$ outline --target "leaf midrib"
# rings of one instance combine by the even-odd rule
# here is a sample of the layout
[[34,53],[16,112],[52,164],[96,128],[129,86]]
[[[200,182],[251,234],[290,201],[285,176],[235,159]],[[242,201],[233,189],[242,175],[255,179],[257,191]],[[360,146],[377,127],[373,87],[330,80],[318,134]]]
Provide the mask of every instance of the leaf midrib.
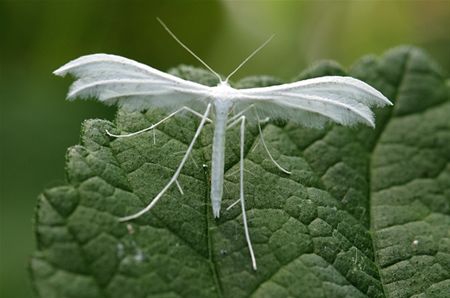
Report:
[[372,211],[372,206],[373,206],[371,202],[373,189],[372,188],[372,165],[373,153],[378,145],[382,135],[384,133],[385,129],[391,120],[394,116],[395,108],[397,107],[396,103],[398,102],[399,95],[405,80],[406,75],[411,59],[411,50],[409,50],[405,59],[401,72],[402,76],[399,81],[393,97],[394,99],[394,106],[389,108],[388,114],[384,122],[381,124],[382,126],[373,143],[368,153],[369,157],[368,164],[368,168],[367,179],[369,188],[368,195],[369,211],[370,231],[372,247],[374,258],[374,262],[377,269],[384,297],[386,297],[386,292],[384,279],[378,256],[376,249],[376,245],[375,241],[376,237],[376,231],[374,227],[374,215]]

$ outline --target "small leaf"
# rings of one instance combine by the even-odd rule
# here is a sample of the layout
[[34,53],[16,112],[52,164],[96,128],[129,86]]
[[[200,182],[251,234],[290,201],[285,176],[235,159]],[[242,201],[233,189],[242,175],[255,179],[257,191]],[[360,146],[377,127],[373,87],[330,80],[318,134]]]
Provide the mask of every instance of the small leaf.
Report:
[[[37,296],[46,298],[131,297],[443,297],[450,292],[450,114],[449,87],[442,72],[428,56],[418,49],[402,47],[391,50],[381,57],[368,56],[357,62],[348,74],[369,83],[395,102],[394,107],[377,110],[377,128],[329,126],[323,130],[306,129],[289,123],[275,122],[264,126],[264,138],[277,161],[292,170],[292,176],[281,173],[270,161],[259,142],[257,129],[249,127],[246,133],[245,188],[250,231],[258,263],[258,272],[251,269],[239,208],[223,211],[220,219],[213,220],[209,198],[209,174],[208,169],[211,153],[212,126],[207,125],[179,179],[185,193],[183,197],[174,186],[151,211],[133,222],[119,223],[116,219],[139,210],[153,198],[171,177],[195,131],[199,120],[186,115],[168,121],[155,131],[155,145],[151,131],[132,138],[114,139],[105,135],[105,128],[119,133],[135,131],[150,126],[166,114],[158,110],[141,113],[118,112],[115,123],[101,120],[89,120],[83,124],[81,144],[69,149],[67,155],[67,185],[46,190],[39,198],[35,221],[37,248],[31,262],[31,274]],[[223,204],[227,208],[238,196],[239,131],[230,131],[227,135],[225,192]],[[345,71],[334,62],[323,62],[301,74],[301,79],[325,75],[345,75]],[[201,70],[184,66],[171,70],[174,74],[206,84],[215,84],[214,78]],[[235,84],[241,88],[277,84],[279,80],[268,77],[251,77]]]

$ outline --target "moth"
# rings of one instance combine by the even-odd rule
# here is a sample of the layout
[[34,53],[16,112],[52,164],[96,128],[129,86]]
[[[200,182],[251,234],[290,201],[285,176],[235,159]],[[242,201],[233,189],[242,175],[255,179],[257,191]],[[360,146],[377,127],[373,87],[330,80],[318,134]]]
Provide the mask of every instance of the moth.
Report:
[[292,173],[284,168],[273,158],[264,141],[260,125],[264,118],[283,119],[309,127],[321,128],[330,121],[345,125],[353,125],[361,123],[375,128],[374,116],[370,107],[380,107],[392,104],[384,95],[369,85],[355,78],[339,76],[327,76],[267,87],[243,89],[235,89],[229,83],[229,78],[272,39],[270,38],[253,52],[229,75],[224,79],[177,38],[163,22],[158,19],[170,35],[220,80],[217,86],[211,87],[185,80],[132,60],[120,56],[104,54],[95,54],[83,56],[68,63],[53,72],[60,77],[70,73],[77,79],[70,88],[67,98],[71,100],[78,98],[96,98],[101,102],[108,105],[116,105],[129,111],[141,111],[157,107],[174,111],[166,117],[150,127],[131,133],[119,135],[105,131],[109,136],[118,138],[131,137],[152,130],[165,121],[181,112],[189,112],[200,118],[200,123],[184,155],[175,172],[164,188],[151,200],[147,206],[138,212],[119,219],[121,221],[128,221],[137,218],[151,209],[174,184],[183,192],[177,180],[206,122],[211,122],[214,126],[212,145],[211,172],[211,189],[210,196],[214,218],[219,218],[223,193],[224,175],[224,163],[226,139],[226,130],[236,125],[240,125],[240,160],[239,167],[240,179],[239,198],[231,207],[238,203],[241,205],[244,231],[253,269],[257,269],[256,259],[253,250],[247,223],[244,195],[244,133],[247,122],[256,123],[259,129],[261,142],[271,160],[277,168],[287,174]]

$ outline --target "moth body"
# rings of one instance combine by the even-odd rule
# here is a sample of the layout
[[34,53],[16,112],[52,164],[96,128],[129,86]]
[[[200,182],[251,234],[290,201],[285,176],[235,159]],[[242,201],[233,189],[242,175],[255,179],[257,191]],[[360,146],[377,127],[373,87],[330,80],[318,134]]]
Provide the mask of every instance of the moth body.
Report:
[[[218,218],[220,215],[220,210],[223,193],[224,171],[225,143],[225,139],[228,116],[232,103],[227,95],[219,97],[215,98],[214,99],[215,117],[214,128],[214,133],[212,146],[211,169],[211,200],[214,218]],[[220,85],[216,88],[227,88]]]

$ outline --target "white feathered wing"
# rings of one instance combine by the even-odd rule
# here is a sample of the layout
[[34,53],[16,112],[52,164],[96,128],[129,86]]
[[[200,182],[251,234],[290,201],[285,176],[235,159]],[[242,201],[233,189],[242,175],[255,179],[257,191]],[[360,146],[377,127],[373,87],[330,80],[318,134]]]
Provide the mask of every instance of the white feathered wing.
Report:
[[[160,71],[130,59],[114,55],[102,54],[94,54],[81,57],[70,62],[56,70],[54,74],[63,76],[68,73],[77,78],[69,90],[68,99],[97,97],[101,102],[111,105],[116,104],[130,111],[138,111],[155,107],[166,107],[175,109],[184,106],[201,109],[214,100],[211,96],[214,92],[211,87],[188,81]],[[332,76],[326,76],[280,85],[267,87],[236,90],[238,94],[233,101],[233,111],[237,113],[252,105],[256,108],[260,117],[266,117],[286,119],[309,127],[322,127],[327,121],[331,120],[344,125],[351,125],[359,123],[374,126],[374,116],[369,107],[376,106],[393,105],[390,101],[378,91],[369,85],[352,77]]]
[[194,82],[184,80],[130,59],[114,55],[104,54],[93,54],[80,57],[66,64],[54,71],[55,75],[63,76],[70,74],[77,78],[70,88],[68,95],[68,99],[96,97],[103,103],[110,105],[116,104],[128,110],[137,111],[157,107],[179,108],[183,106],[198,107],[205,107],[210,100],[206,98],[210,95],[210,88]]
[[267,87],[244,89],[240,90],[242,98],[236,101],[236,111],[242,110],[253,104],[261,116],[285,119],[310,127],[321,127],[330,119],[343,125],[350,125],[361,123],[374,127],[375,125],[373,112],[368,108],[374,106],[379,107],[392,104],[384,95],[369,85],[355,78],[338,76],[326,76],[280,85]]

